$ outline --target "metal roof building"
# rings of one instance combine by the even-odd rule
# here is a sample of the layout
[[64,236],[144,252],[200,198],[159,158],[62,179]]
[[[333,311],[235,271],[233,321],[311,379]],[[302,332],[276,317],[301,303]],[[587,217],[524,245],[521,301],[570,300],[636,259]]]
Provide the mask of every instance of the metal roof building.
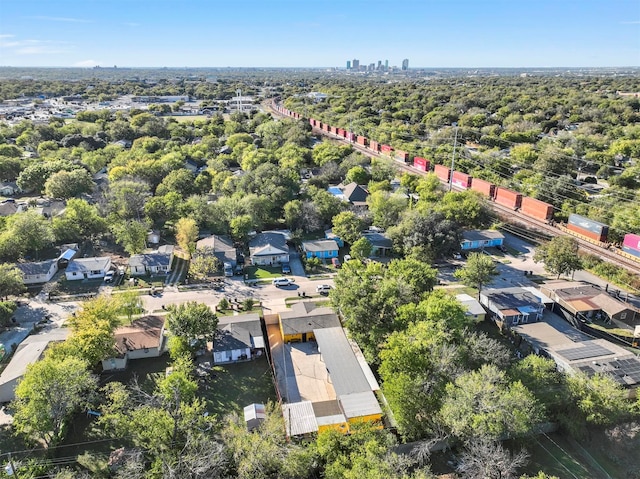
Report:
[[342,410],[347,419],[366,416],[381,415],[382,411],[367,379],[342,328],[331,328],[314,330],[319,351],[326,366]]

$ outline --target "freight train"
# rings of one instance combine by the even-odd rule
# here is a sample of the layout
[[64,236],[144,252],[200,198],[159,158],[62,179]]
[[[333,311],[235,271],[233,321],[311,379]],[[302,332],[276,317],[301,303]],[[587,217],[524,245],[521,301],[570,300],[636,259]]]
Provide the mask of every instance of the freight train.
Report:
[[[564,232],[606,249],[613,250],[618,254],[634,261],[640,263],[640,235],[630,234],[625,235],[621,248],[615,247],[610,243],[608,238],[609,226],[577,214],[570,214],[566,224],[556,224],[553,219],[554,215],[554,209],[552,205],[504,187],[499,186],[459,171],[452,171],[444,165],[433,164],[427,159],[415,155],[411,163],[409,153],[404,151],[395,149],[390,145],[382,144],[341,128],[334,127],[309,117],[308,122],[312,127],[334,136],[348,141],[379,155],[383,155],[412,167],[422,172],[433,172],[442,182],[450,184],[458,189],[469,189],[477,191],[495,203],[516,211],[530,218],[548,223]],[[281,114],[295,119],[306,120],[297,113],[289,110],[274,101],[273,108]]]

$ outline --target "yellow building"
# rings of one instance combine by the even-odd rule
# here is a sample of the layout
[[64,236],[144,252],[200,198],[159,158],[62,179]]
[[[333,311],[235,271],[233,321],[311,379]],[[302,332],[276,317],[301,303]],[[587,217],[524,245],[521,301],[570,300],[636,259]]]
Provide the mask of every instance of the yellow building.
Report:
[[[320,329],[315,329],[313,333],[317,344],[317,351],[305,355],[305,361],[314,356],[319,356],[315,361],[316,366],[309,368],[309,364],[295,364],[295,355],[291,355],[294,371],[302,368],[307,369],[309,375],[313,369],[317,373],[319,368],[326,369],[328,395],[313,398],[313,391],[308,394],[303,390],[304,384],[312,384],[307,376],[296,385],[300,387],[299,396],[303,399],[296,402],[282,404],[287,436],[299,436],[331,429],[335,429],[345,433],[349,432],[350,426],[357,423],[366,422],[382,427],[383,413],[374,391],[379,390],[379,386],[371,370],[361,354],[356,355],[354,348],[348,340],[342,327],[331,327]],[[303,348],[302,344],[293,348]]]
[[299,302],[294,304],[288,311],[279,313],[279,322],[281,334],[285,343],[294,342],[307,342],[315,339],[314,330],[341,326],[339,319],[331,307],[316,307],[314,303],[310,302]]

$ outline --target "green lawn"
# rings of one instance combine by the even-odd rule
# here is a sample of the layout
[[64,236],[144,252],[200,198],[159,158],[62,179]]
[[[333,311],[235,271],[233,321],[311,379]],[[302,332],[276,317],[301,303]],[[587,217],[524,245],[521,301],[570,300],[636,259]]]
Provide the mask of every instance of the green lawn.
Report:
[[264,403],[277,400],[270,367],[265,356],[251,361],[218,366],[214,367],[214,376],[207,380],[205,388],[201,388],[201,392],[207,403],[207,409],[220,417],[232,412],[241,413],[244,407],[253,403]]
[[250,266],[245,268],[245,274],[247,275],[247,279],[252,280],[256,280],[269,279],[278,277],[282,276],[282,271],[280,267],[258,266]]

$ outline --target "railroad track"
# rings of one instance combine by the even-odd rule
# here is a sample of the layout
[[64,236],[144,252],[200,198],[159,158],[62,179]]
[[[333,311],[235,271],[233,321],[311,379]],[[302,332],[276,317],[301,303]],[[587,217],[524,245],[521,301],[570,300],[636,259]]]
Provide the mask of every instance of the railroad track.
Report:
[[[597,256],[611,263],[624,268],[635,274],[640,274],[640,264],[602,246],[595,245],[575,235],[566,233],[556,227],[552,226],[545,222],[526,216],[519,212],[492,201],[487,201],[486,204],[502,219],[508,223],[517,223],[533,229],[536,233],[543,232],[549,236],[570,236],[577,240],[580,250]],[[321,135],[338,142],[351,145],[354,149],[371,158],[376,158],[391,161],[401,170],[422,176],[428,173],[395,160],[387,156],[375,152],[359,144],[349,141],[345,138],[312,126],[312,133]],[[271,102],[267,102],[267,107],[275,117],[290,118],[277,111]],[[461,191],[465,190],[454,185],[452,190]]]

